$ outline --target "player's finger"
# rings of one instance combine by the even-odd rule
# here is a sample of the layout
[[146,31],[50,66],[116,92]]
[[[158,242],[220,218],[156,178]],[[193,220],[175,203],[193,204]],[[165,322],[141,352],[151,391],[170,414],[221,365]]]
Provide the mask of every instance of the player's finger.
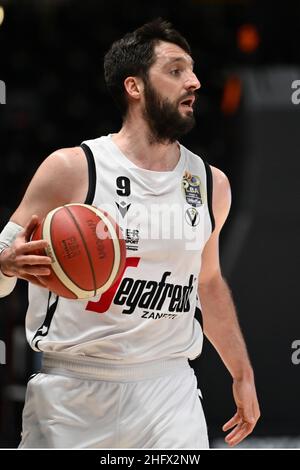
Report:
[[255,416],[256,422],[257,422],[260,417],[261,414],[258,402],[256,402],[253,407],[253,415]]
[[34,229],[38,223],[38,216],[36,215],[32,215],[31,219],[29,220],[22,230],[19,235],[25,237],[26,240],[29,240],[31,234]]
[[17,277],[22,277],[25,275],[44,276],[49,276],[51,273],[50,269],[45,267],[33,266],[26,266],[25,264],[19,272],[19,276]]
[[28,265],[41,265],[43,264],[48,265],[52,263],[52,262],[51,258],[46,256],[32,255],[27,255],[23,256],[19,256],[18,259],[17,263],[19,266]]
[[239,423],[229,434],[227,434],[226,438],[225,436],[225,441],[227,442],[231,440],[235,437],[238,432],[240,432],[241,428],[242,427],[244,423]]
[[17,254],[23,254],[30,253],[36,250],[42,250],[48,247],[48,242],[45,240],[38,240],[36,241],[31,241],[23,245],[17,249],[16,250]]
[[27,280],[27,281],[40,287],[44,287],[47,288],[46,284],[39,278],[35,276],[27,274],[23,274],[25,275],[21,276],[20,275],[21,279]]
[[229,421],[224,424],[222,428],[224,432],[225,432],[230,429],[236,425],[240,422],[241,422],[241,418],[237,412]]
[[248,423],[244,423],[238,428],[237,428],[233,431],[227,436],[226,436],[225,440],[230,446],[234,446],[241,442],[244,439],[251,433],[254,427],[254,426]]

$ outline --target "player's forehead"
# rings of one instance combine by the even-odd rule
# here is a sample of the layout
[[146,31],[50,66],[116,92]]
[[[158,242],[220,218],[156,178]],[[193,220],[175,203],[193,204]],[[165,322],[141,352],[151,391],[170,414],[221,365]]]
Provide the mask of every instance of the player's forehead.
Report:
[[183,62],[188,65],[193,66],[194,62],[191,56],[183,49],[179,46],[175,44],[161,41],[155,46],[154,51],[156,59],[154,65],[163,66],[173,62]]

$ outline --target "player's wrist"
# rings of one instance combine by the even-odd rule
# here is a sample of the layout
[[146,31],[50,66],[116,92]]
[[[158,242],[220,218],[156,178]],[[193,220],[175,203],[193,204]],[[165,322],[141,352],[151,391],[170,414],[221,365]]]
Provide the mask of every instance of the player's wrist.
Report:
[[5,269],[5,264],[3,261],[3,255],[9,248],[9,246],[2,244],[0,244],[0,270],[1,274],[5,277],[14,277],[14,274]]
[[[12,274],[8,273],[8,276],[5,269],[3,269],[3,265],[1,265],[1,259],[4,252],[4,249],[1,250],[0,259],[0,298],[4,297],[10,294],[13,290],[16,284],[17,280],[17,279],[12,272]],[[6,246],[5,250],[8,248]]]
[[5,282],[5,278],[13,278],[15,277],[14,273],[9,271],[7,268],[7,263],[6,263],[9,253],[7,256],[7,250],[10,248],[19,232],[22,230],[22,227],[14,222],[9,221],[0,234],[0,274],[3,274],[1,281]]

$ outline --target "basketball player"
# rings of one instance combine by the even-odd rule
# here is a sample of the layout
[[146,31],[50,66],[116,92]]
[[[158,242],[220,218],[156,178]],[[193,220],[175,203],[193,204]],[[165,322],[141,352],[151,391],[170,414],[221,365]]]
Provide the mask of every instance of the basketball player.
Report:
[[[145,25],[114,43],[105,58],[105,77],[107,85],[122,113],[123,125],[119,132],[84,142],[81,146],[56,151],[43,162],[33,178],[22,201],[1,234],[1,296],[8,295],[13,289],[17,278],[29,280],[29,305],[26,318],[26,332],[29,343],[35,351],[43,351],[42,371],[29,381],[23,415],[22,448],[140,448],[199,449],[208,447],[208,436],[195,376],[187,361],[201,354],[203,334],[201,326],[194,316],[196,309],[201,309],[204,322],[204,333],[217,350],[233,379],[233,394],[237,409],[235,415],[223,426],[229,446],[236,445],[252,432],[260,414],[252,370],[229,290],[220,270],[218,247],[219,233],[228,215],[230,204],[230,187],[226,176],[219,170],[210,166],[179,143],[178,139],[194,126],[193,106],[200,83],[194,72],[190,48],[185,39],[168,23],[159,19]],[[120,216],[119,220],[127,245],[127,264],[122,278],[116,288],[88,301],[63,299],[48,291],[45,287],[51,261],[49,257],[35,255],[34,250],[47,246],[46,241],[30,241],[30,237],[39,220],[55,207],[74,202],[92,204],[100,208],[109,203]],[[162,210],[163,221],[169,220],[170,207],[176,207],[176,226],[184,229],[181,237],[146,236],[147,215],[154,205]],[[141,206],[144,211],[137,224],[136,208]],[[196,242],[188,246],[194,235]],[[150,218],[152,228],[157,223]]]

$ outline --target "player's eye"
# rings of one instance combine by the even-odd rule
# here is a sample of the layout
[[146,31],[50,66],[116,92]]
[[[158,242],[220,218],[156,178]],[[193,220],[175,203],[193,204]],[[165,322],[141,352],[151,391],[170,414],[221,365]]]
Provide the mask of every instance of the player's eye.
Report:
[[181,70],[177,68],[178,69],[173,69],[170,71],[171,75],[177,76],[178,75],[181,73]]

